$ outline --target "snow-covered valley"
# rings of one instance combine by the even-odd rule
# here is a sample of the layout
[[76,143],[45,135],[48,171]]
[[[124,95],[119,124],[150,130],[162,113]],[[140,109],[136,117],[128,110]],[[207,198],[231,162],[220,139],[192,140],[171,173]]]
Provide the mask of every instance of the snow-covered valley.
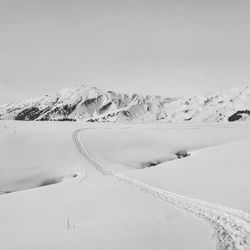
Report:
[[[214,249],[219,237],[220,243],[236,244],[234,249],[247,249],[247,238],[249,227],[248,214],[240,211],[250,212],[250,195],[248,158],[250,131],[248,122],[223,123],[169,124],[164,123],[119,125],[73,122],[44,122],[0,121],[1,182],[0,211],[1,226],[0,231],[1,243],[0,247],[4,249],[184,249]],[[218,226],[230,231],[221,230],[211,237]],[[216,249],[226,249],[224,244]],[[217,221],[223,224],[212,224]],[[185,152],[184,157],[178,157]],[[81,157],[81,152],[86,156]],[[55,185],[48,184],[60,183]]]
[[250,70],[250,1],[236,1],[164,0],[160,1],[138,0],[115,1],[103,0],[0,0],[0,28],[1,32],[0,51],[0,250],[250,250]]

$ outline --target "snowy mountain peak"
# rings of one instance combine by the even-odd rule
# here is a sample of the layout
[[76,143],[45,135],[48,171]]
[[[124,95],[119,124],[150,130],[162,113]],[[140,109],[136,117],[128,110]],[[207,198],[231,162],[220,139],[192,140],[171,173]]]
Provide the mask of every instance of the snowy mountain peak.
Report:
[[150,122],[154,121],[177,122],[191,121],[202,122],[248,120],[250,115],[250,87],[246,86],[235,88],[229,90],[189,96],[179,97],[167,97],[137,94],[123,94],[112,91],[101,90],[91,86],[85,85],[78,85],[67,88],[61,90],[55,94],[48,95],[18,103],[5,104],[0,106],[0,119],[31,120],[50,120],[54,121],[67,120],[73,121],[80,120],[88,122],[127,122],[134,121]]

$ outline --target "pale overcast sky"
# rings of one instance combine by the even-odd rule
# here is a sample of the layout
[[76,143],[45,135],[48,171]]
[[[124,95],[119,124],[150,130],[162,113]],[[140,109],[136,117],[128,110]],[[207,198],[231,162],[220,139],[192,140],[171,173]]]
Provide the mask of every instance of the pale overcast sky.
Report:
[[137,92],[170,96],[227,88],[250,83],[250,1],[233,0],[105,0],[0,0],[0,103],[12,101],[54,92],[70,85],[86,83],[100,88],[126,92]]

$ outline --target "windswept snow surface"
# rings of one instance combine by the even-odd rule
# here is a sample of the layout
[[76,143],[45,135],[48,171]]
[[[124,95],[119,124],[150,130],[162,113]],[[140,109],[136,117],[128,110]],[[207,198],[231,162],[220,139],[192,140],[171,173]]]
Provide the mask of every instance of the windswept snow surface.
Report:
[[[250,137],[250,128],[249,123],[194,125],[141,124],[133,125],[107,126],[77,123],[25,122],[1,121],[0,126],[0,135],[1,179],[2,189],[14,191],[38,186],[44,180],[50,177],[62,180],[69,180],[57,185],[50,185],[0,196],[0,249],[148,249],[179,249],[196,250],[215,249],[215,239],[217,239],[217,249],[248,249],[246,244],[249,221],[249,214],[238,210],[250,211],[249,196],[250,192],[248,178],[249,174],[248,163],[249,141],[241,139]],[[177,161],[176,152],[185,151],[192,155]],[[72,139],[72,133],[75,144],[85,158],[83,159],[74,147]],[[157,161],[158,165],[150,167],[144,163]],[[228,161],[232,161],[229,172],[227,172]],[[211,232],[215,232],[216,237],[211,239]],[[135,189],[127,187],[124,183],[134,187]],[[215,161],[220,154],[219,162]]]
[[61,123],[55,124],[51,122],[44,123],[28,122],[16,122],[0,121],[0,155],[1,159],[0,168],[0,194],[46,185],[60,182],[79,174],[82,172],[82,160],[74,149],[74,145],[72,145],[72,139],[71,134],[80,126],[75,123],[66,122],[65,124]]
[[243,211],[211,203],[201,200],[186,197],[169,192],[151,185],[146,184],[130,177],[130,178],[115,172],[110,171],[102,162],[96,160],[88,151],[85,146],[80,145],[77,139],[77,134],[84,130],[79,130],[74,134],[76,146],[85,159],[95,166],[98,171],[105,175],[111,176],[118,181],[126,184],[162,200],[166,201],[171,205],[196,216],[209,223],[209,225],[213,228],[216,241],[216,249],[236,249],[241,250],[249,249],[250,221],[250,214]]

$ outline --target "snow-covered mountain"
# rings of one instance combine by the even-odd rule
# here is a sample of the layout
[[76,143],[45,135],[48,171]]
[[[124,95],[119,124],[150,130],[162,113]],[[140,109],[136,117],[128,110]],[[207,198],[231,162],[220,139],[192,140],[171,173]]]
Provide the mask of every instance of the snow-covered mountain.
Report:
[[198,122],[211,122],[245,120],[249,119],[250,115],[250,86],[245,86],[224,91],[180,97],[168,97],[133,94],[123,94],[102,90],[84,85],[64,89],[55,94],[49,95],[34,99],[30,99],[23,102],[11,103],[0,106],[0,119],[19,120],[36,120],[40,121],[49,120],[54,121],[69,120],[73,121],[80,120],[90,122],[123,122],[136,121],[150,122],[154,121],[173,122],[193,121]]

